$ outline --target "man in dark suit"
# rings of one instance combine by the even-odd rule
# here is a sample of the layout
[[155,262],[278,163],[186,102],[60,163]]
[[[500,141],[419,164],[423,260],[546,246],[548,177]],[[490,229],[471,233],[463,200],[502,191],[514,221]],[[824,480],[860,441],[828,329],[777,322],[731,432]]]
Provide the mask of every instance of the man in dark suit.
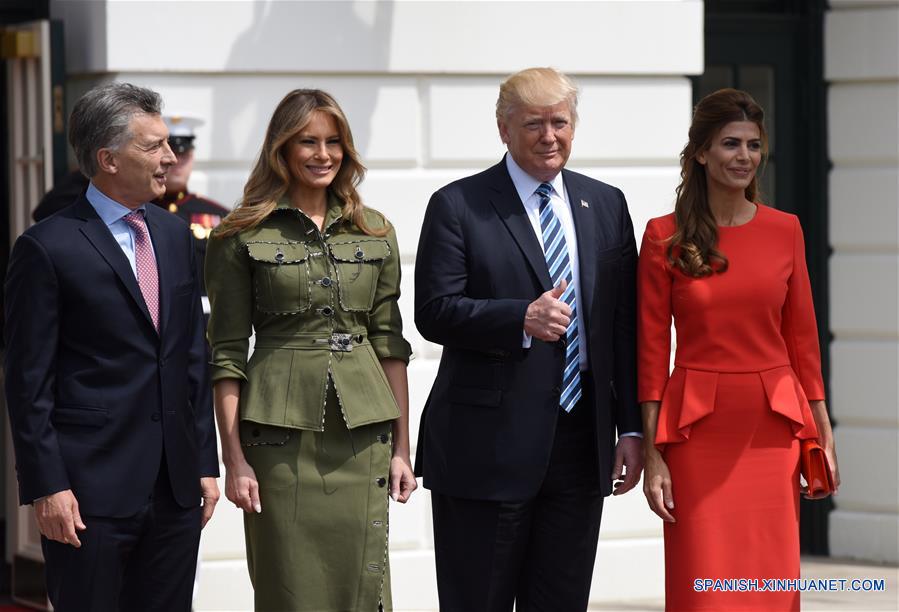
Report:
[[160,115],[161,99],[154,91],[116,82],[90,91],[76,103],[71,117],[69,137],[83,174],[92,178],[86,193],[70,206],[27,230],[14,244],[7,275],[5,388],[15,452],[20,504],[32,504],[42,536],[49,598],[57,611],[189,610],[200,534],[218,499],[218,462],[199,291],[189,228],[181,219],[147,203],[165,192],[166,172],[176,159],[167,142],[167,129]]
[[509,152],[498,165],[442,188],[431,197],[423,226],[415,268],[415,311],[417,327],[426,339],[443,345],[441,364],[422,418],[416,466],[432,496],[437,576],[442,612],[512,611],[514,601],[518,611],[575,612],[587,608],[604,495],[625,493],[638,482],[642,467],[640,415],[636,400],[635,313],[636,244],[625,199],[620,190],[563,168],[569,155],[576,122],[577,89],[566,76],[551,68],[533,68],[514,74],[502,84],[496,112],[500,135]]

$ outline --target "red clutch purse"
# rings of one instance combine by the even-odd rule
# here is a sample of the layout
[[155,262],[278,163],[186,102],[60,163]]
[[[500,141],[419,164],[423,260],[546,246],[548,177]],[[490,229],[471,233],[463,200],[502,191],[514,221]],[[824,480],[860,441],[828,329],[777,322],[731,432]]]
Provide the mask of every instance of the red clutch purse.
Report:
[[807,484],[806,497],[813,499],[821,499],[833,494],[835,489],[832,472],[823,448],[813,439],[805,439],[801,441],[800,454],[800,471]]

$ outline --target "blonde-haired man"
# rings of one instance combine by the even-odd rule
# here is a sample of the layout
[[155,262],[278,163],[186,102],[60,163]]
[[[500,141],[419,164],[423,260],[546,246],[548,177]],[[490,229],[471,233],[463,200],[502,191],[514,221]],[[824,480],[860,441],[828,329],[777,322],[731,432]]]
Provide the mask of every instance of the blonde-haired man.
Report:
[[577,120],[577,88],[567,76],[552,68],[531,68],[512,75],[501,86],[496,112],[499,134],[509,153],[495,166],[439,189],[431,198],[423,225],[416,264],[416,325],[425,338],[444,346],[439,371],[422,418],[416,468],[432,494],[438,585],[441,611],[519,611],[575,612],[587,607],[604,495],[625,493],[638,482],[642,464],[640,449],[640,414],[636,403],[635,314],[636,245],[625,199],[620,190],[566,169]]

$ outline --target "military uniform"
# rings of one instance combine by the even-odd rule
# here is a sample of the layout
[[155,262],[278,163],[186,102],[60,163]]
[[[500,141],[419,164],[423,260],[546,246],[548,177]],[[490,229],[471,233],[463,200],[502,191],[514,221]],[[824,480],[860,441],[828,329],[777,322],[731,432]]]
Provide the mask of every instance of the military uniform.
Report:
[[[391,453],[391,424],[400,413],[379,359],[394,358],[408,362],[411,347],[403,338],[399,306],[400,260],[393,228],[383,237],[367,235],[341,217],[342,203],[331,195],[322,230],[286,199],[258,226],[224,238],[211,236],[206,276],[212,311],[207,334],[212,348],[212,380],[232,378],[242,381],[240,400],[240,436],[245,456],[259,480],[262,514],[245,514],[248,565],[255,590],[256,610],[377,611],[379,603],[391,610],[387,547],[388,478]],[[375,230],[388,224],[380,214],[366,209],[365,220]],[[247,360],[250,334],[256,334],[253,356]]]
[[[206,297],[204,275],[207,241],[213,229],[218,226],[223,218],[228,214],[229,210],[220,204],[187,191],[164,195],[154,203],[185,220],[189,225],[194,238],[198,271],[198,277],[201,282],[202,296]],[[204,310],[208,316],[208,307],[204,298]]]

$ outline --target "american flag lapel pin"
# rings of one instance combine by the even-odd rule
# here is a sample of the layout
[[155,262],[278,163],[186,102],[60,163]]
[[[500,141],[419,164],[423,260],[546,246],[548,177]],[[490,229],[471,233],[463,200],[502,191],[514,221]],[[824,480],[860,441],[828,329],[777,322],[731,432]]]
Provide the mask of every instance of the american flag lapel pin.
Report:
[[581,207],[585,208],[589,208],[589,203],[586,201],[582,199],[580,202]]

